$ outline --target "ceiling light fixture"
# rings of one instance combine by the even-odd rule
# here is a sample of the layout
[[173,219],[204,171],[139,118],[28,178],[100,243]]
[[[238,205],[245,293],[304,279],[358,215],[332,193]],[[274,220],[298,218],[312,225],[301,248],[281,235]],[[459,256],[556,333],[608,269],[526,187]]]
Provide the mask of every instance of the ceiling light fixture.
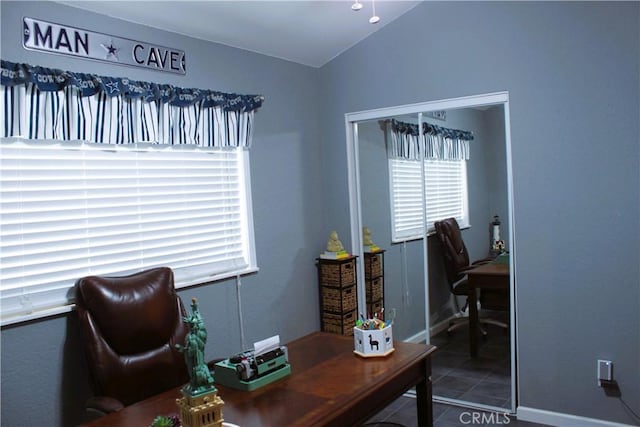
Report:
[[354,11],[358,11],[362,9],[363,7],[363,5],[357,0],[355,0],[355,2],[351,7],[352,10]]
[[375,0],[371,0],[372,2],[372,16],[369,20],[369,23],[374,24],[378,23],[380,21],[380,17],[376,15],[375,6]]

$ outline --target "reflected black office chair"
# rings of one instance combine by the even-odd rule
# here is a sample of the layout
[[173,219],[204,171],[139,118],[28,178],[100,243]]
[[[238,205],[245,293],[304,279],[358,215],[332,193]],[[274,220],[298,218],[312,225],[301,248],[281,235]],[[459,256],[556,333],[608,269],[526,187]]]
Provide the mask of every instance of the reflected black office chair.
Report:
[[[466,310],[468,302],[468,284],[466,276],[466,272],[476,266],[484,263],[491,262],[491,258],[480,259],[470,263],[468,252],[463,240],[459,226],[455,218],[448,218],[443,220],[434,222],[437,237],[440,243],[444,261],[447,280],[451,292],[454,296],[454,302],[459,314]],[[467,316],[463,316],[452,320],[446,332],[450,332],[458,328],[467,324],[469,320]],[[493,319],[481,318],[479,323],[490,323],[501,327],[508,328],[507,324]],[[465,304],[461,311],[457,300],[457,296],[465,296]],[[481,328],[482,334],[486,336],[486,331]],[[481,294],[480,301],[484,300]],[[495,301],[492,297],[490,301]]]

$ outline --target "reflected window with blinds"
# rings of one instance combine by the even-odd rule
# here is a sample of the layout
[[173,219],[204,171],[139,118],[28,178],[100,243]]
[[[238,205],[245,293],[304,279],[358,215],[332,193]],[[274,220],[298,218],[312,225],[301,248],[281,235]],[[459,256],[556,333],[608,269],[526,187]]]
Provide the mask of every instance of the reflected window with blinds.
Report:
[[[421,171],[423,162],[412,160],[407,160],[399,158],[389,158],[389,165],[392,237],[393,242],[399,242],[423,238],[424,233],[423,228],[423,202],[421,194],[423,188],[426,201],[426,213],[427,233],[433,231],[433,222],[454,216],[462,228],[469,225],[467,174],[465,160],[434,160],[430,159],[424,161],[424,171]],[[421,185],[424,178],[424,187]]]
[[242,148],[210,148],[144,144],[117,145],[17,140],[3,140],[0,146],[1,234],[1,283],[2,323],[11,322],[11,318],[27,319],[30,313],[59,309],[72,303],[72,290],[76,279],[88,275],[123,275],[158,266],[169,266],[175,271],[176,287],[207,282],[257,270],[254,250],[248,151]]

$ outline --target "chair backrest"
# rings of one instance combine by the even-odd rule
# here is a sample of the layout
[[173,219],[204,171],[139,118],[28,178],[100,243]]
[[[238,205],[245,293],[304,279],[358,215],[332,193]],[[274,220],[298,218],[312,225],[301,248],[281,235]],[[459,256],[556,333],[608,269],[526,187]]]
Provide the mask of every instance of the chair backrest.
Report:
[[447,281],[451,285],[464,277],[463,269],[468,267],[470,263],[468,252],[463,240],[459,226],[455,218],[448,218],[443,220],[434,222],[434,226],[443,252]]
[[91,276],[80,279],[76,284],[76,304],[84,349],[88,364],[94,393],[98,396],[108,396],[119,400],[125,406],[189,381],[183,355],[175,349],[175,344],[184,344],[188,329],[182,318],[186,315],[182,301],[175,291],[173,273],[169,268],[162,267],[123,277],[105,277]]

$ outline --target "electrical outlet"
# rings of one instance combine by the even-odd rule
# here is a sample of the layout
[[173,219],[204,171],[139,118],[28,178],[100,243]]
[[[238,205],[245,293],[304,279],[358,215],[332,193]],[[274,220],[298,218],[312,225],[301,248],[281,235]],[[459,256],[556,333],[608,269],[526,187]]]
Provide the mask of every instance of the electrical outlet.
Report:
[[613,382],[613,362],[606,360],[597,360],[597,372],[598,386],[602,387],[608,383]]

